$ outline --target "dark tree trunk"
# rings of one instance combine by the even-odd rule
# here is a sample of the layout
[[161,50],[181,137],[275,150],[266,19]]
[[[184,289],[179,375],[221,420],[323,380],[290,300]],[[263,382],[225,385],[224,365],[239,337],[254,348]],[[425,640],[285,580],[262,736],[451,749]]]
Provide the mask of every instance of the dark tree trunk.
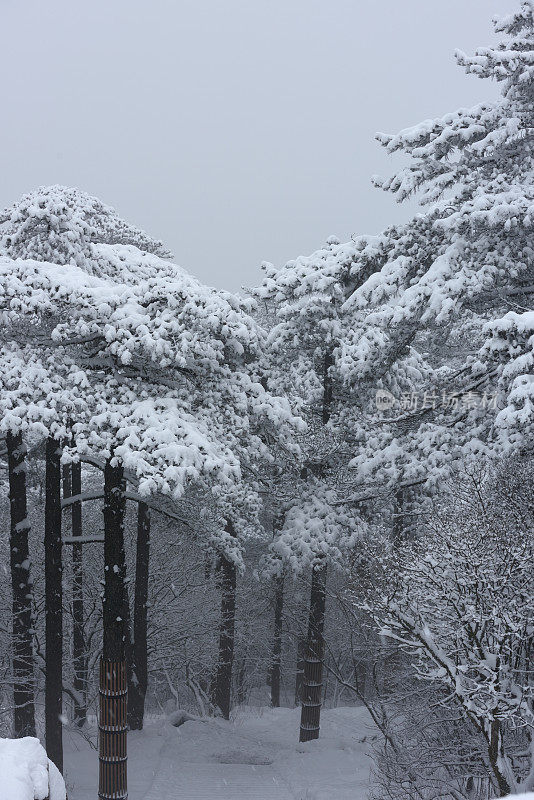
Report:
[[[322,702],[323,684],[324,626],[326,595],[326,584],[327,564],[324,562],[312,570],[310,607],[307,638],[305,650],[303,682],[301,692],[302,709],[301,713],[300,742],[319,738],[320,722],[320,713]],[[333,387],[331,369],[334,363],[332,347],[331,344],[324,352],[322,418],[323,425],[327,425],[331,417],[333,394]],[[326,464],[322,464],[322,473],[324,476]]]
[[[72,545],[72,602],[73,624],[73,651],[74,687],[77,699],[74,708],[74,718],[77,725],[81,728],[86,721],[87,713],[87,656],[85,646],[83,577],[83,547],[81,543]],[[72,537],[81,537],[83,532],[82,517],[82,501],[72,504]],[[80,496],[82,491],[81,472],[81,461],[71,465],[72,491],[73,496]]]
[[330,371],[334,363],[334,361],[331,348],[330,348],[325,353],[324,360],[323,383],[322,421],[325,426],[328,423],[331,415],[331,410],[333,395],[333,390],[332,379]]
[[103,607],[103,658],[110,661],[124,661],[125,629],[123,615],[124,588],[126,579],[126,572],[124,542],[125,482],[122,465],[111,466],[109,459],[105,466],[104,475],[104,564],[105,573]]
[[326,582],[327,568],[324,564],[313,570],[312,575],[309,622],[302,691],[302,705],[300,731],[300,742],[308,741],[319,737],[320,713],[322,701],[323,678],[324,638],[324,627],[326,592]]
[[[83,552],[81,543],[72,545],[72,581],[73,659],[74,719],[76,725],[82,728],[86,721],[87,711],[87,655],[85,651],[84,612],[83,587]],[[63,497],[79,496],[81,492],[81,462],[73,464],[63,465]],[[70,506],[71,514],[71,530],[72,536],[81,537],[83,532],[82,521],[82,502],[78,501]]]
[[279,576],[275,579],[274,628],[272,658],[270,678],[271,696],[271,707],[280,707],[281,666],[282,632],[282,619],[284,596],[284,576]]
[[302,688],[304,673],[304,658],[306,650],[306,640],[300,636],[297,643],[297,661],[296,668],[295,691],[295,706],[300,705],[302,697]]
[[62,713],[62,662],[63,640],[62,601],[62,548],[61,525],[61,444],[54,437],[49,436],[46,443],[46,478],[44,547],[45,551],[45,739],[48,758],[55,764],[59,771],[63,772]]
[[[319,737],[323,684],[324,628],[326,593],[327,564],[325,562],[312,570],[310,606],[307,639],[305,650],[304,669],[301,697],[302,704],[300,734],[300,742],[308,741]],[[331,418],[333,395],[333,387],[331,369],[334,363],[332,345],[325,349],[323,371],[323,388],[322,419],[323,425],[327,425]],[[322,472],[324,476],[326,464],[322,464]]]
[[[219,571],[221,583],[221,614],[218,663],[214,689],[214,703],[220,710],[225,719],[229,719],[231,706],[232,670],[234,655],[235,616],[236,596],[236,569],[235,564],[223,555],[220,561]],[[230,534],[236,536],[233,528],[229,522],[226,529]]]
[[26,451],[20,434],[7,433],[6,438],[8,462],[10,511],[10,565],[12,585],[12,641],[13,663],[14,723],[14,737],[35,736],[34,681],[34,673],[32,639],[32,585],[30,577],[29,547],[28,543],[29,523],[27,515],[25,456]]
[[133,679],[133,645],[131,625],[131,617],[129,591],[128,581],[125,579],[122,609],[122,615],[124,630],[124,654],[126,673],[126,677],[128,693],[128,705],[127,709],[128,727],[129,725],[129,711],[131,700],[131,696],[130,692],[132,687]]
[[104,568],[105,572],[103,606],[103,646],[100,675],[99,758],[100,762],[99,795],[102,800],[127,798],[127,688],[125,654],[125,630],[124,607],[126,571],[124,543],[125,483],[122,465],[112,466],[109,459],[104,468]]
[[147,505],[140,502],[138,508],[135,590],[134,599],[134,614],[131,681],[129,685],[129,695],[128,716],[130,729],[141,730],[143,726],[145,701],[148,679],[147,636],[147,614],[149,571],[150,533],[150,512]]
[[[402,663],[402,651],[396,641],[389,639],[383,648],[383,654],[380,660],[380,666],[381,690],[385,696],[393,695],[398,691],[397,681],[402,675],[401,669]],[[397,486],[393,494],[393,511],[391,533],[391,541],[394,548],[400,548],[407,543],[409,535],[409,528],[406,515],[408,494],[406,489]]]
[[404,515],[405,507],[405,494],[402,487],[397,487],[394,492],[393,526],[392,535],[393,545],[396,547],[400,547],[406,540],[406,524]]
[[359,696],[364,700],[367,696],[367,674],[368,666],[364,656],[362,655],[359,659],[355,658],[353,662],[354,670],[354,679],[356,688]]
[[235,661],[234,664],[234,671],[235,679],[234,677],[235,689],[235,703],[239,706],[245,704],[247,696],[246,686],[247,668],[247,659],[245,655],[237,662],[237,671],[235,668]]

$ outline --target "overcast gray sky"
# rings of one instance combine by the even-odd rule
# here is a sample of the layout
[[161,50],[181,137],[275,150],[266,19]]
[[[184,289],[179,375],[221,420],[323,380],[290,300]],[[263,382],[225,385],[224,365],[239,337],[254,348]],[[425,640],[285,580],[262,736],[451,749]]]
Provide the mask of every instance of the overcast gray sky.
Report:
[[390,132],[496,95],[496,86],[465,75],[452,58],[455,47],[468,51],[494,41],[490,17],[516,9],[520,0],[90,0],[0,0],[2,39],[0,54],[2,124],[0,128],[0,206],[8,205],[25,192],[41,184],[59,183],[80,187],[114,206],[123,217],[165,241],[181,264],[209,284],[232,290],[259,282],[261,260],[281,263],[319,248],[331,233],[347,240],[352,233],[373,233],[413,212],[371,186],[371,174],[389,174],[398,161],[385,156],[373,137],[377,130]]

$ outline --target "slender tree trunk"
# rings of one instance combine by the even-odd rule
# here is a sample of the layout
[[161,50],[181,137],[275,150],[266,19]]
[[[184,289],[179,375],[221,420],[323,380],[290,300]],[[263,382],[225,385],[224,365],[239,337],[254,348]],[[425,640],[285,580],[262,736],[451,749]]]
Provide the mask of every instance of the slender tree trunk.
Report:
[[297,643],[297,659],[296,668],[295,691],[295,706],[300,705],[302,697],[302,688],[304,673],[304,658],[306,650],[306,640],[300,636]]
[[511,788],[502,771],[502,767],[500,763],[501,729],[501,724],[500,720],[493,720],[491,723],[488,747],[488,752],[491,769],[496,779],[498,785],[500,797],[509,797]]
[[407,530],[406,519],[404,515],[406,501],[405,492],[402,487],[397,487],[394,492],[393,499],[393,515],[392,538],[393,547],[399,547],[406,542],[407,534]]
[[284,577],[282,575],[275,578],[274,628],[272,658],[270,678],[271,694],[271,707],[280,707],[281,666],[282,634],[282,620],[284,596]]
[[367,697],[367,668],[368,670],[367,662],[363,656],[358,659],[355,658],[353,662],[354,668],[355,683],[358,693],[363,700]]
[[331,374],[330,370],[334,363],[332,349],[328,348],[325,353],[324,357],[323,374],[323,391],[322,414],[322,421],[324,426],[329,422],[331,414],[331,409],[333,397],[333,387]]
[[[402,676],[401,668],[402,664],[402,650],[394,639],[384,639],[383,655],[380,660],[382,684],[381,689],[385,696],[394,695],[398,688],[396,684],[397,678]],[[391,540],[393,548],[400,548],[407,543],[408,536],[408,528],[405,513],[406,509],[407,491],[398,485],[393,492],[393,513],[391,531]]]
[[48,758],[55,764],[59,771],[63,772],[62,713],[62,662],[63,640],[62,599],[62,548],[61,525],[61,443],[50,435],[46,443],[46,478],[44,549],[45,549],[45,739]]
[[324,564],[313,570],[312,577],[308,637],[304,668],[304,674],[302,690],[302,705],[300,731],[300,742],[308,741],[319,737],[320,719],[320,713],[322,701],[323,678],[324,638],[324,628],[327,566]]
[[[221,584],[221,616],[219,642],[219,653],[217,670],[214,689],[214,703],[220,710],[225,719],[229,719],[231,706],[232,670],[234,655],[235,616],[236,596],[236,568],[234,563],[222,555],[219,569]],[[226,530],[235,536],[234,528],[228,522]]]
[[105,572],[103,606],[103,647],[100,672],[99,759],[100,763],[99,796],[102,800],[119,800],[127,797],[127,687],[125,653],[125,631],[124,606],[126,571],[124,543],[125,485],[123,467],[119,464],[113,467],[109,459],[104,468],[104,566]]
[[[300,734],[300,741],[308,741],[319,737],[323,684],[324,628],[326,593],[326,585],[327,565],[326,561],[312,570],[310,607],[302,689],[302,704]],[[327,425],[331,417],[333,394],[333,387],[331,369],[334,363],[332,344],[324,352],[322,419],[323,425]]]
[[26,451],[20,434],[7,433],[6,439],[8,462],[10,511],[10,565],[12,585],[12,639],[13,661],[14,737],[35,736],[34,677],[32,638],[32,585],[30,577],[30,567],[28,537],[30,527],[27,515],[27,504],[25,458]]
[[[72,650],[73,662],[74,722],[79,727],[83,727],[86,721],[87,709],[87,657],[85,649],[84,613],[83,590],[83,557],[82,544],[72,544],[72,591],[73,645]],[[72,496],[79,496],[81,492],[81,462],[74,464],[63,465],[63,497],[66,499]],[[70,506],[71,516],[71,536],[81,537],[83,532],[82,523],[82,502],[78,501]]]
[[[85,645],[83,575],[83,545],[77,543],[72,545],[72,600],[73,622],[73,651],[74,687],[77,699],[74,708],[74,718],[77,725],[81,727],[85,724],[87,715],[87,657]],[[72,504],[72,537],[81,537],[83,532],[82,515],[82,501]],[[81,461],[71,464],[72,496],[80,496],[82,491],[81,470]]]
[[122,615],[124,630],[124,654],[126,669],[126,677],[128,693],[128,705],[127,710],[128,728],[129,726],[129,720],[131,697],[131,692],[133,681],[133,644],[131,624],[131,617],[129,591],[128,581],[126,580],[124,584],[124,591],[122,609]]
[[139,502],[138,507],[138,514],[134,611],[132,662],[132,678],[129,687],[129,695],[128,716],[130,728],[136,730],[141,730],[143,726],[145,700],[148,681],[147,632],[147,614],[149,571],[150,537],[150,511],[146,504]]
[[245,704],[247,696],[246,688],[247,666],[247,659],[246,656],[239,659],[237,663],[237,671],[235,668],[235,661],[234,664],[234,680],[233,680],[235,688],[235,703],[239,706]]

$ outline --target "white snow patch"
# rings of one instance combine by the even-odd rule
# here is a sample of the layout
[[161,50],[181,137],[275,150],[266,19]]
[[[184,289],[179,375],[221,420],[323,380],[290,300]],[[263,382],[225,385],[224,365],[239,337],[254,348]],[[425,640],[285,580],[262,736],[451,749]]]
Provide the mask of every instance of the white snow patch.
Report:
[[0,739],[0,771],[2,786],[2,796],[11,800],[65,800],[66,796],[64,780],[53,763],[48,760],[44,749],[37,738],[31,737],[25,737],[20,739]]

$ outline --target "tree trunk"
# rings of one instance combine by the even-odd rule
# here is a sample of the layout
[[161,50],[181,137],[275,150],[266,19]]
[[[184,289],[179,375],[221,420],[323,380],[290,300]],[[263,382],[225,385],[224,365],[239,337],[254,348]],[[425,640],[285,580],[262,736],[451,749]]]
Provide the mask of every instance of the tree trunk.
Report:
[[131,625],[131,617],[128,580],[125,580],[124,587],[124,591],[122,605],[122,614],[124,634],[124,657],[126,669],[126,676],[128,695],[127,718],[129,727],[129,712],[131,700],[131,696],[130,692],[132,687],[133,669],[133,645]]
[[124,544],[125,485],[122,465],[113,466],[109,459],[104,468],[104,568],[105,574],[103,604],[103,647],[100,672],[99,758],[100,763],[99,796],[102,800],[119,800],[127,797],[127,687],[125,653],[125,631],[124,608],[126,570]]
[[[84,608],[83,583],[83,547],[81,543],[72,545],[72,602],[73,624],[73,651],[74,687],[77,699],[74,708],[74,720],[80,728],[85,724],[87,715],[87,655],[85,651]],[[82,501],[72,504],[72,537],[81,537],[83,532],[82,517]],[[81,462],[71,464],[72,496],[81,495],[82,490],[81,475]]]
[[63,771],[62,712],[62,662],[63,640],[62,599],[62,548],[61,525],[61,444],[54,437],[49,436],[46,443],[46,478],[44,549],[45,549],[45,739],[48,758],[55,764],[59,771]]
[[282,619],[284,596],[284,575],[275,578],[275,603],[273,647],[270,679],[271,695],[271,707],[280,707],[281,664],[282,634]]
[[511,788],[502,771],[500,760],[501,732],[501,723],[499,719],[491,721],[488,745],[488,754],[491,768],[497,782],[500,797],[509,797]]
[[407,526],[405,514],[406,506],[406,495],[405,490],[401,487],[397,487],[394,492],[393,499],[393,514],[392,537],[392,543],[394,547],[400,547],[407,542]]
[[300,705],[302,697],[302,688],[304,672],[304,658],[306,650],[306,640],[300,637],[299,638],[297,644],[297,661],[296,668],[295,691],[295,706]]
[[328,348],[325,353],[324,357],[323,380],[323,391],[322,414],[322,420],[324,426],[329,422],[331,414],[331,409],[333,397],[333,385],[330,370],[334,363],[332,349]]
[[[225,719],[230,719],[232,672],[234,653],[235,617],[236,595],[236,569],[235,564],[223,555],[220,561],[219,571],[221,580],[221,614],[218,663],[214,691],[214,703],[220,710]],[[233,528],[229,522],[225,530],[235,536]]]
[[20,434],[6,433],[8,461],[10,512],[10,565],[12,585],[12,639],[13,661],[14,737],[35,736],[34,677],[32,638],[32,586],[30,575],[29,547],[28,543],[29,523],[27,515],[25,456],[26,451]]
[[[308,741],[319,737],[323,684],[324,628],[326,593],[326,584],[327,564],[324,562],[312,570],[311,593],[307,640],[305,651],[303,680],[301,694],[302,709],[301,713],[300,742]],[[324,352],[323,379],[322,424],[327,425],[331,417],[333,394],[333,387],[331,369],[334,363],[332,344]],[[325,466],[323,463],[322,470],[323,475]]]
[[304,675],[302,689],[302,706],[300,730],[300,741],[305,742],[319,737],[320,722],[320,712],[322,703],[324,643],[324,630],[327,565],[323,564],[312,571],[310,608],[308,634],[304,668]]
[[135,589],[134,600],[134,615],[131,680],[129,687],[128,721],[131,729],[138,730],[143,729],[144,710],[148,679],[147,636],[147,614],[149,571],[150,533],[150,511],[146,504],[139,502],[138,510]]

